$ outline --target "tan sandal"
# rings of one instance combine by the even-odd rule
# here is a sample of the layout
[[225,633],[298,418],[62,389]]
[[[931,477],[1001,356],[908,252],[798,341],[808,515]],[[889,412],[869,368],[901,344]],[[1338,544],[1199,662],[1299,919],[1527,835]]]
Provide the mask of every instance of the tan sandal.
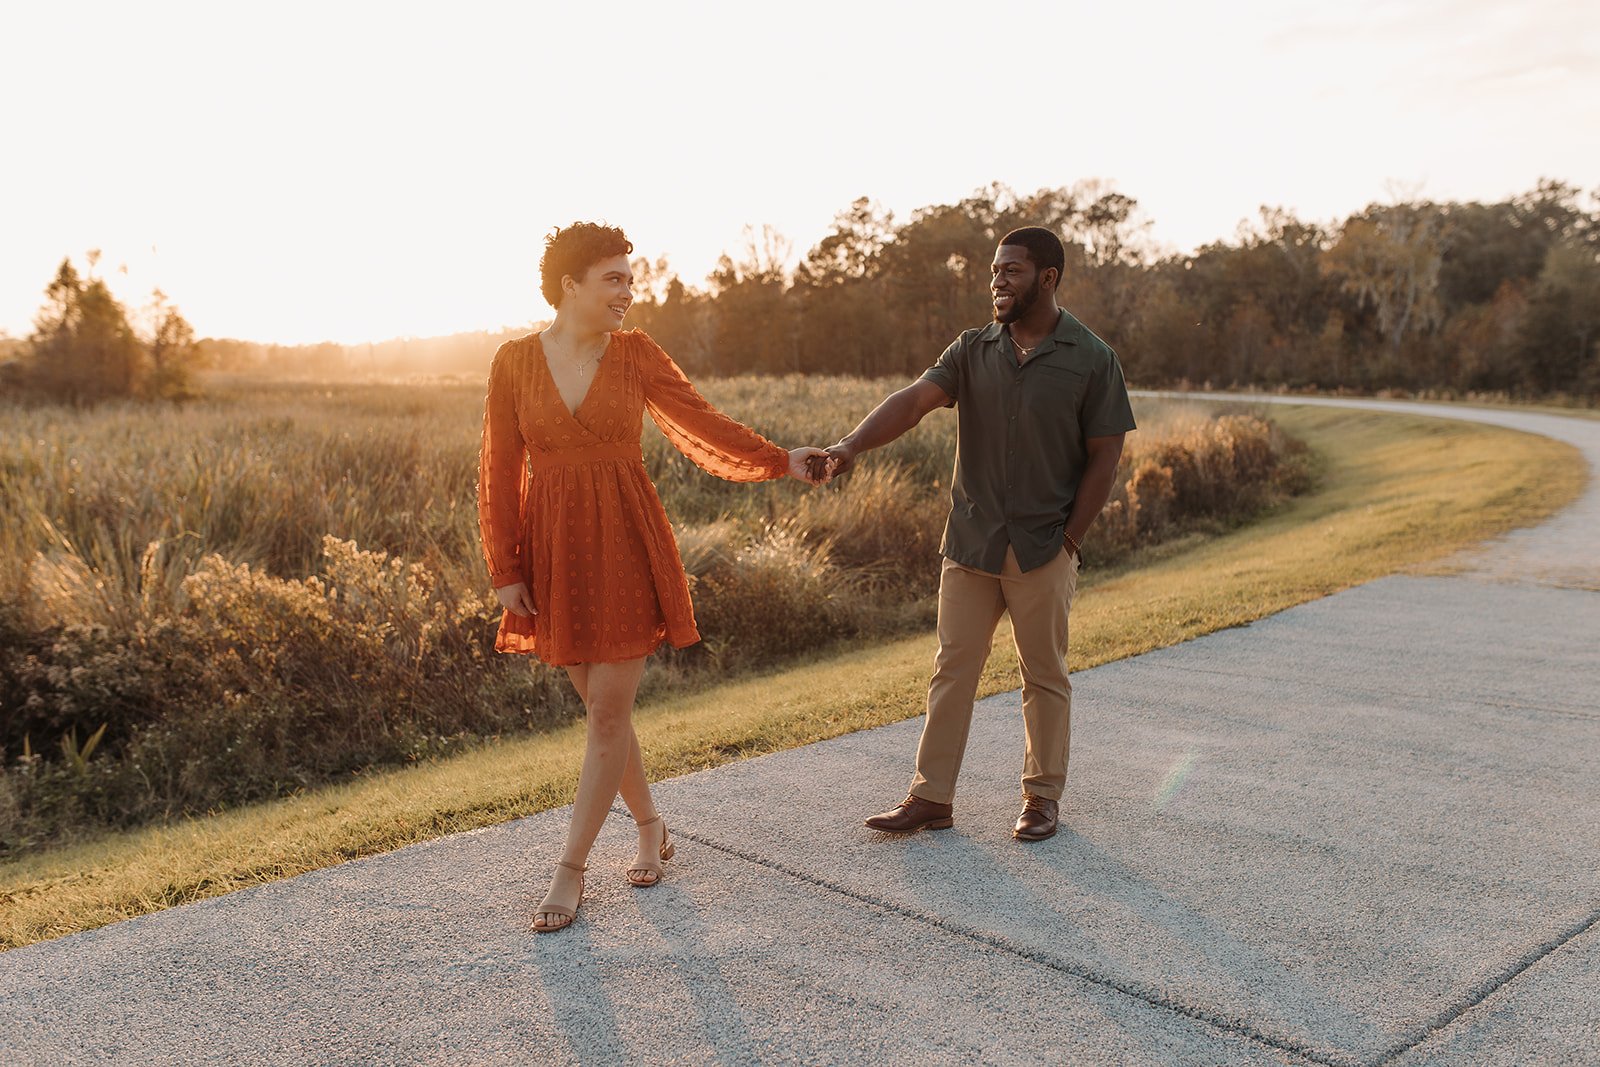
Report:
[[[571,909],[558,905],[548,904],[548,897],[537,907],[532,927],[538,932],[550,932],[562,929],[570,925],[575,919],[576,907],[581,905],[583,898],[583,881],[580,877],[580,889],[578,903]],[[565,921],[554,924],[543,924],[538,920],[541,913],[562,916]],[[582,873],[587,871],[588,867],[587,863],[580,866],[558,859],[557,865]]]
[[[657,884],[664,873],[660,862],[671,858],[675,853],[675,844],[669,840],[667,828],[663,821],[663,836],[659,854],[659,860],[651,859],[629,869],[626,876],[629,882],[636,887],[648,887]],[[659,813],[655,818],[636,823],[640,828],[662,820]],[[636,877],[635,872],[644,872],[654,877]]]

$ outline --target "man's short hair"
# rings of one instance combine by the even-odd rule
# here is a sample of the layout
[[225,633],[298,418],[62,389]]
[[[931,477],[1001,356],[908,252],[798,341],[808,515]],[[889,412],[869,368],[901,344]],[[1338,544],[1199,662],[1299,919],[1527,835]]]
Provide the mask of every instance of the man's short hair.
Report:
[[601,260],[620,254],[632,254],[633,246],[620,228],[589,222],[576,222],[565,228],[556,228],[545,240],[545,250],[539,263],[541,293],[552,308],[558,307],[563,296],[560,279],[567,274],[581,281],[590,267]]
[[1015,229],[1007,233],[999,242],[999,246],[1017,246],[1025,249],[1030,260],[1039,272],[1052,267],[1057,270],[1057,286],[1065,269],[1065,248],[1059,237],[1051,229],[1035,226],[1028,226]]

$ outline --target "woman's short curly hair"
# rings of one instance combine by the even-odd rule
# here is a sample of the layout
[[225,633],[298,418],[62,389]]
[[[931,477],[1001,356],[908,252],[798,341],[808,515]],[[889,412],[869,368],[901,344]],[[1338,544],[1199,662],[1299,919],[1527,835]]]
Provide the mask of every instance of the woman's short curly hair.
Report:
[[545,249],[539,264],[542,294],[552,308],[558,307],[562,297],[561,278],[567,274],[581,281],[589,268],[598,261],[620,254],[632,254],[633,246],[621,228],[587,222],[576,222],[565,228],[557,227],[545,240]]

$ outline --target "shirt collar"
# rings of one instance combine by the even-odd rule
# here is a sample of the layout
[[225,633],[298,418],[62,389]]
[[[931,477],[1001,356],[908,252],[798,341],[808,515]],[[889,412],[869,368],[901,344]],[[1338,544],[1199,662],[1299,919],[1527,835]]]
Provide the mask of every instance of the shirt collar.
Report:
[[[1081,325],[1074,316],[1064,308],[1060,308],[1056,326],[1049,338],[1059,344],[1077,344]],[[998,342],[1004,334],[1003,325],[997,321],[992,321],[976,335],[979,341]]]

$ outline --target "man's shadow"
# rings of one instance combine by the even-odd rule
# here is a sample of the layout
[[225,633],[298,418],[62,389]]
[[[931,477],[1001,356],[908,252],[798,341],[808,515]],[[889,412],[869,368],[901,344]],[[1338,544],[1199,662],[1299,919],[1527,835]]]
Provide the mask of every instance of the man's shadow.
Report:
[[[1325,1045],[1370,1051],[1389,1046],[1399,1035],[1384,1031],[1331,991],[1314,985],[1264,946],[1239,939],[1224,923],[1155,886],[1112,853],[1064,825],[1055,837],[1042,842],[989,841],[952,831],[919,834],[905,843],[918,870],[926,867],[910,851],[938,852],[938,865],[970,875],[956,882],[909,878],[875,894],[892,903],[903,892],[911,909],[985,941],[1002,940],[1005,947],[1034,962],[1193,1017],[1219,1024],[1242,1019],[1246,1025],[1228,1028],[1258,1034],[1287,1046],[1326,1053]],[[1151,959],[1149,952],[1129,951],[1129,922],[1137,923],[1151,952],[1170,945],[1170,955]],[[1351,989],[1369,1003],[1367,992]]]

